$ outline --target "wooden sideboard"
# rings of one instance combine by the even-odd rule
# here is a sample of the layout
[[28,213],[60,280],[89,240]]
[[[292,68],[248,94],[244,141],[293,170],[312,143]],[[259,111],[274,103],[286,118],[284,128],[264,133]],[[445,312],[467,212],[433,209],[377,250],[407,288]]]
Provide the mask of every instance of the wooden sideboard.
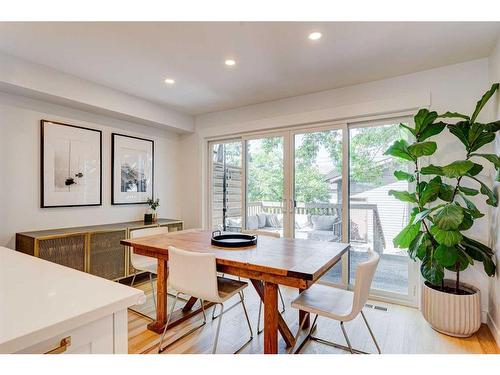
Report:
[[55,229],[16,233],[16,250],[30,255],[111,280],[118,280],[132,275],[135,271],[130,263],[130,249],[120,244],[121,240],[129,238],[131,233],[135,230],[152,227],[168,227],[169,232],[183,229],[183,221],[174,219],[158,219],[156,223],[146,224],[142,221],[137,221],[109,224],[91,226]]

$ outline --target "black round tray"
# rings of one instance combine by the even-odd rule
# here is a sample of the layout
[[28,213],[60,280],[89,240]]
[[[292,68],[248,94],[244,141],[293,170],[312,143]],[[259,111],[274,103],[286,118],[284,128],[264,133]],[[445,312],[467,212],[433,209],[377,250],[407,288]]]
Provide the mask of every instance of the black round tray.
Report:
[[223,234],[219,231],[212,232],[211,244],[215,246],[229,248],[236,248],[254,246],[257,244],[257,235],[251,235],[238,233],[230,234]]

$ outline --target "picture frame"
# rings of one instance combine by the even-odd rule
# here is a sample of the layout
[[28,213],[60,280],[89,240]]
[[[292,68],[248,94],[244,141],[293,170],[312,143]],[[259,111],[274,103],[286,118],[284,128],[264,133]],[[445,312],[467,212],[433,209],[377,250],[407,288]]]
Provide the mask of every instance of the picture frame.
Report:
[[154,199],[154,140],[116,133],[111,133],[112,164],[111,189],[112,205],[146,204],[148,198]]
[[41,208],[95,206],[102,206],[102,131],[94,129],[43,119],[40,122],[41,141],[40,146],[40,204]]

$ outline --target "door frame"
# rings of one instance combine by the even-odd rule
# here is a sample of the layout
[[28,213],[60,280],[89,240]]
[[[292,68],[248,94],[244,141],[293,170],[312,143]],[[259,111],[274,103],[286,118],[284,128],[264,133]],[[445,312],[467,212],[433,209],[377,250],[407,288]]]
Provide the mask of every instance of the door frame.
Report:
[[242,136],[242,178],[244,182],[242,185],[242,228],[246,230],[247,206],[247,184],[248,162],[247,157],[248,145],[248,141],[267,138],[279,137],[283,137],[283,198],[282,202],[283,222],[283,237],[291,237],[290,218],[290,214],[289,210],[290,206],[290,184],[291,186],[289,171],[290,157],[289,159],[290,149],[290,145],[289,138],[290,130],[283,130],[281,131],[274,131],[258,133],[253,133],[248,135]]

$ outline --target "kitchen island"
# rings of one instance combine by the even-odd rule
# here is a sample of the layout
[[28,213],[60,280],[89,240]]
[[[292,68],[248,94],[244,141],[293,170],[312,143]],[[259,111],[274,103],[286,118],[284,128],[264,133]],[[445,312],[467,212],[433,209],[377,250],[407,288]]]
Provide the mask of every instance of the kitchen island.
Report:
[[145,296],[142,291],[114,282],[2,247],[0,247],[0,353],[117,353],[126,354],[128,350],[127,329],[127,307],[145,302]]

